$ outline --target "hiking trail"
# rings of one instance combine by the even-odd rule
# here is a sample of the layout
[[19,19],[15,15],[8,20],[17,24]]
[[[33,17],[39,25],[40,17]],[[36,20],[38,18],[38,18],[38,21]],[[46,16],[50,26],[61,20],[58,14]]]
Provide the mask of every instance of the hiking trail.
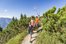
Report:
[[34,33],[32,36],[32,43],[30,43],[30,39],[29,36],[30,38],[29,34],[25,37],[21,44],[35,44],[36,39],[37,35],[37,33]]

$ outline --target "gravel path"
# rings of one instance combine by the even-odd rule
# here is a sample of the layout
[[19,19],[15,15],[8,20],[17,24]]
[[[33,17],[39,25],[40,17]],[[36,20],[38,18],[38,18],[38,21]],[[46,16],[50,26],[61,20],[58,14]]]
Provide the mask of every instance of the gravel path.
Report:
[[35,44],[35,41],[37,40],[35,40],[37,36],[37,33],[34,33],[32,36],[32,43],[30,43],[29,35],[26,36],[22,42],[22,44]]

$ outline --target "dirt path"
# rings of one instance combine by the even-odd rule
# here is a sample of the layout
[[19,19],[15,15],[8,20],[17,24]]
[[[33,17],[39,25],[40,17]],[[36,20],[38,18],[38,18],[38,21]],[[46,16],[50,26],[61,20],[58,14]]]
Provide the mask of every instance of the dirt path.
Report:
[[32,41],[34,42],[30,43],[29,35],[26,36],[23,41],[22,44],[35,44],[35,40],[37,35],[37,33],[34,33],[32,36]]

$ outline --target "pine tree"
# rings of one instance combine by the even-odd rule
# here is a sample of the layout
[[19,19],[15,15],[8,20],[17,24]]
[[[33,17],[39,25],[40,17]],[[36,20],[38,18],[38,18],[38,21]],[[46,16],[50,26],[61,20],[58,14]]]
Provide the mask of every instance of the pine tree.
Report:
[[61,9],[59,8],[57,12],[58,13],[59,13]]
[[23,14],[21,13],[20,19],[23,19]]
[[2,32],[2,27],[0,25],[0,32]]
[[14,21],[15,19],[13,16],[12,20]]
[[25,13],[24,16],[25,20],[27,17]]

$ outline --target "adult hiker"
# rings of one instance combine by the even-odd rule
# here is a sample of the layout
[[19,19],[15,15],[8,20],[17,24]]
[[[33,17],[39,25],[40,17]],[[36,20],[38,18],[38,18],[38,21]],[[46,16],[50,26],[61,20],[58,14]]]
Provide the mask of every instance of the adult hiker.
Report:
[[30,22],[29,23],[29,30],[30,38],[30,42],[32,42],[31,39],[32,39],[33,29],[35,25],[34,18],[32,15]]

